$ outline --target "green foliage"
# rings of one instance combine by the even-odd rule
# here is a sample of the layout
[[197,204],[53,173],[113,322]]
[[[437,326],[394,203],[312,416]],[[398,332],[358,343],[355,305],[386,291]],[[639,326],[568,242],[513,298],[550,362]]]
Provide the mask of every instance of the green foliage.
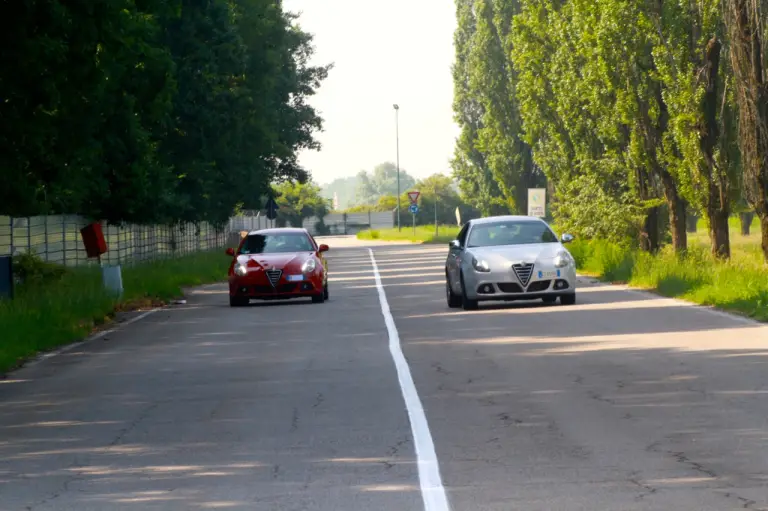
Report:
[[277,186],[275,190],[277,196],[276,200],[280,209],[278,215],[277,224],[282,226],[289,225],[295,227],[302,227],[304,219],[315,216],[321,219],[320,223],[322,224],[322,218],[327,215],[330,209],[330,202],[321,195],[320,187],[311,181],[303,184],[299,182],[288,181]]
[[63,266],[51,263],[45,261],[34,253],[24,253],[13,256],[13,273],[15,278],[21,283],[27,286],[45,284],[45,285],[52,284],[62,279],[67,273],[67,269]]
[[[355,194],[356,205],[366,205],[375,204],[382,196],[391,195],[397,195],[397,166],[390,162],[385,162],[375,167],[372,173],[368,173],[364,171],[359,172],[357,176],[357,188]],[[414,178],[401,168],[399,172],[400,176],[400,192],[411,189],[416,182]]]
[[321,185],[323,197],[331,201],[333,206],[334,193],[338,199],[338,210],[344,210],[350,207],[354,204],[358,180],[357,176],[350,176],[348,177],[335,179],[328,184]]
[[329,71],[329,67],[309,67],[313,39],[296,25],[296,19],[271,0],[146,0],[117,0],[109,2],[64,2],[44,0],[0,6],[3,52],[0,58],[0,118],[0,179],[8,185],[0,188],[1,212],[16,216],[63,213],[116,222],[155,223],[208,220],[217,224],[226,220],[238,203],[251,209],[273,182],[288,179],[307,180],[308,174],[295,161],[298,150],[319,147],[312,134],[321,128],[321,119],[307,103]]
[[[453,67],[455,119],[461,130],[457,139],[452,166],[464,199],[485,215],[524,211],[526,188],[547,186],[554,219],[579,235],[609,239],[641,241],[643,248],[655,250],[662,239],[670,238],[680,253],[687,247],[684,226],[686,204],[695,213],[706,214],[719,222],[720,233],[734,202],[738,211],[745,208],[735,93],[744,90],[725,55],[729,47],[720,0],[708,0],[692,3],[598,0],[456,0],[457,27],[454,34],[455,60]],[[718,70],[712,57],[719,42],[724,44]],[[669,221],[658,219],[663,211],[669,213]]]

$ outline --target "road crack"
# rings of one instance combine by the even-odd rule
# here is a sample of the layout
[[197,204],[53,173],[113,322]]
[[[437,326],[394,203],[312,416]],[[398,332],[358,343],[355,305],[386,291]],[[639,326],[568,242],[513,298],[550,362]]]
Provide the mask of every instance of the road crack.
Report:
[[111,447],[115,446],[121,442],[125,436],[126,436],[130,433],[144,420],[159,406],[159,403],[153,403],[148,407],[133,421],[125,428],[124,428],[118,433],[116,437],[109,445]]
[[639,495],[635,497],[635,501],[640,501],[644,499],[649,496],[658,492],[658,488],[652,486],[644,482],[639,478],[635,475],[631,475],[628,481],[643,490]]
[[409,438],[405,438],[405,439],[398,441],[395,445],[390,447],[388,451],[389,456],[392,457],[398,454],[401,447],[402,447],[407,444],[410,440]]

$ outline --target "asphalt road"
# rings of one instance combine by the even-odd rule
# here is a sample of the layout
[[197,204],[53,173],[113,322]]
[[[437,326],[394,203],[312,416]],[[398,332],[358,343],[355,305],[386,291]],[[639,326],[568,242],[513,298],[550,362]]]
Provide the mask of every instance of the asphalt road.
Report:
[[[489,304],[474,312],[447,309],[444,297],[444,247],[377,245],[372,247],[399,343],[388,330],[368,250],[348,241],[330,240],[331,300],[323,304],[296,302],[229,308],[222,284],[191,291],[187,304],[158,311],[101,338],[29,366],[0,381],[0,510],[211,509],[358,511],[425,509],[421,486],[430,481],[434,495],[444,492],[452,510],[698,510],[768,509],[768,328],[691,306],[616,287],[581,282],[577,305]],[[442,486],[429,479],[432,440]],[[398,345],[408,364],[396,367]],[[430,511],[443,511],[438,498],[429,502]],[[419,399],[408,394],[410,376]]]

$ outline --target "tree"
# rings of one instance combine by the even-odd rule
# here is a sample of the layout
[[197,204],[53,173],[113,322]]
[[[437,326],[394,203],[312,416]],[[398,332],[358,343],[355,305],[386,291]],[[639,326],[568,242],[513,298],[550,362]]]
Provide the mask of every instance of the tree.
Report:
[[[372,173],[369,174],[364,171],[358,172],[358,185],[355,196],[357,204],[374,204],[382,195],[396,195],[398,190],[397,179],[397,167],[392,162],[385,162],[375,167]],[[415,179],[408,174],[405,170],[400,169],[400,188],[401,192],[411,187],[415,184]]]
[[454,36],[456,55],[453,71],[455,97],[454,102],[455,118],[462,131],[457,143],[452,166],[466,200],[483,210],[486,214],[506,212],[523,212],[527,210],[527,189],[545,185],[544,176],[533,162],[531,147],[522,139],[522,123],[516,94],[517,72],[508,57],[514,45],[510,30],[513,16],[518,10],[518,1],[496,2],[489,0],[456,0],[458,26]]
[[298,150],[320,148],[313,134],[322,127],[322,120],[307,101],[330,71],[330,66],[309,66],[313,38],[298,27],[295,15],[283,11],[280,3],[269,0],[116,0],[108,2],[40,0],[0,5],[0,36],[5,50],[0,58],[0,116],[0,179],[8,185],[0,189],[4,213],[19,216],[71,212],[111,222],[163,223],[208,221],[221,224],[238,206],[253,207],[257,198],[267,192],[271,183],[288,179],[306,181],[310,175],[296,163]]
[[[420,195],[418,200],[420,209],[416,219],[419,225],[434,224],[436,215],[438,224],[455,224],[455,209],[463,204],[454,186],[454,182],[451,177],[437,173],[417,182],[413,188],[419,191]],[[402,204],[409,204],[406,192],[402,200]]]
[[286,181],[275,188],[276,201],[279,207],[277,222],[279,226],[289,225],[295,227],[302,227],[305,219],[313,217],[321,219],[327,215],[330,209],[329,201],[322,197],[320,187],[312,182],[302,183],[295,181]]
[[741,151],[745,197],[760,219],[761,229],[761,244],[765,259],[768,261],[768,81],[765,74],[766,58],[768,51],[764,22],[768,9],[763,0],[724,0],[725,23],[730,37],[730,57],[734,73],[734,83],[739,113],[739,144]]
[[357,175],[344,178],[340,178],[334,179],[330,184],[321,185],[323,197],[333,201],[334,195],[338,198],[339,205],[339,209],[343,210],[348,208],[353,204],[355,197],[355,193],[358,183]]

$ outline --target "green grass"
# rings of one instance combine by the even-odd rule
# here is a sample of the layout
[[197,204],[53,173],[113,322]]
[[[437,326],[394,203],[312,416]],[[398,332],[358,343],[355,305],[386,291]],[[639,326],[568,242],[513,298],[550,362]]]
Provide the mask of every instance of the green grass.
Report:
[[581,272],[592,275],[606,281],[626,283],[631,286],[654,291],[664,296],[680,298],[699,304],[713,306],[762,321],[768,321],[768,266],[763,262],[759,236],[754,230],[750,236],[741,236],[737,222],[731,226],[732,258],[726,262],[715,261],[710,253],[708,235],[701,225],[698,233],[689,234],[689,250],[687,256],[679,257],[667,246],[656,256],[613,243],[599,240],[576,240],[569,248],[574,257]]
[[415,233],[412,226],[403,226],[399,232],[397,228],[361,231],[357,234],[357,238],[363,240],[404,241],[419,243],[447,243],[454,239],[458,233],[459,227],[439,225],[438,234],[436,237],[434,225],[424,225],[422,226],[416,226]]
[[0,375],[37,353],[82,339],[93,331],[95,327],[110,322],[115,312],[159,305],[182,294],[182,287],[215,282],[226,278],[227,259],[221,250],[213,252],[204,252],[175,259],[165,260],[122,268],[124,295],[119,299],[112,297],[103,289],[100,268],[77,269],[69,271],[58,281],[19,287],[15,299],[0,301],[0,324],[3,330],[0,342]]
[[[753,220],[751,236],[741,236],[738,218],[732,218],[730,224],[732,259],[727,262],[715,261],[710,254],[709,238],[706,223],[700,220],[696,233],[689,233],[689,253],[684,257],[678,257],[667,247],[655,256],[622,245],[599,240],[577,240],[568,247],[576,259],[580,272],[594,276],[606,281],[626,283],[631,286],[654,291],[664,296],[681,298],[698,304],[709,305],[764,321],[768,321],[768,265],[764,264],[761,250],[758,219]],[[417,226],[415,236],[412,228],[365,231],[358,234],[358,238],[391,241],[407,241],[421,243],[446,243],[455,238],[459,228],[450,226],[440,226],[440,236],[435,237],[434,226]]]

